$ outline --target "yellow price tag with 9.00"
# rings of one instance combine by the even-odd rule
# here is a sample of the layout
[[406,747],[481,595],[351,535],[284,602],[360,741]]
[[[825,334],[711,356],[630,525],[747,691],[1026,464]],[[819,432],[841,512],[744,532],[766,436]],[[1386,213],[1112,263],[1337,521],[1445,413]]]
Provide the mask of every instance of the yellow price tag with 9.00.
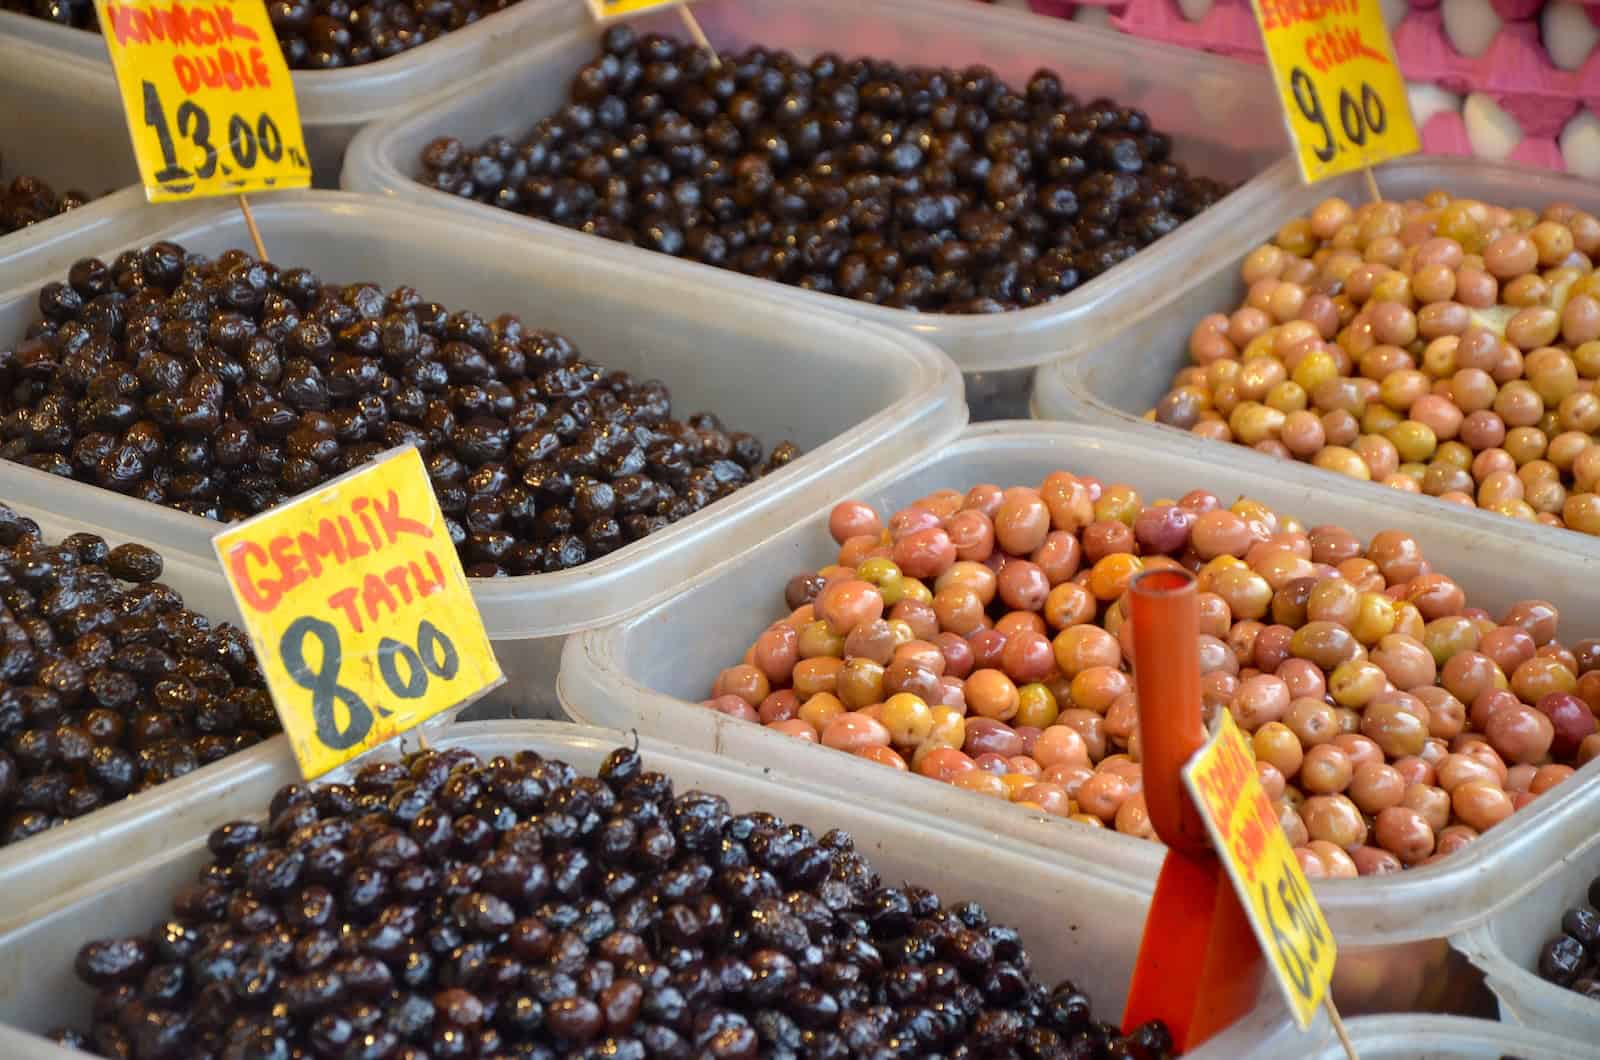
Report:
[[464,704],[504,682],[418,450],[409,447],[393,451],[281,506],[221,531],[212,539],[303,776],[312,779],[448,709]]
[[266,190],[309,187],[311,173],[292,82],[263,0],[95,0],[95,7],[120,88],[127,120],[148,200],[156,202]]
[[1336,943],[1257,775],[1253,754],[1227,709],[1221,711],[1219,724],[1211,740],[1185,766],[1182,774],[1237,892],[1275,978],[1282,989],[1300,1027],[1306,1028],[1327,994],[1336,959]]
[[1251,0],[1304,180],[1311,183],[1419,151],[1420,141],[1410,110],[1404,83],[1378,0]]

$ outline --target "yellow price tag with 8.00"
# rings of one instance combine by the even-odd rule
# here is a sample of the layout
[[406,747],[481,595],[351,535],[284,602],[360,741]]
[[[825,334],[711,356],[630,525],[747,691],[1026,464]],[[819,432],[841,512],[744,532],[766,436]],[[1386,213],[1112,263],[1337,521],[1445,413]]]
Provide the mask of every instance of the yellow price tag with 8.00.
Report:
[[1336,959],[1336,943],[1257,775],[1253,755],[1228,710],[1221,710],[1220,723],[1210,742],[1184,766],[1183,778],[1206,823],[1216,849],[1232,881],[1273,972],[1301,1028],[1306,1028],[1327,994]]
[[410,447],[390,452],[283,505],[221,531],[212,539],[303,776],[312,779],[450,708],[466,703],[504,682],[418,450]]
[[1305,182],[1310,183],[1419,151],[1420,142],[1390,38],[1377,0],[1251,0]]
[[263,0],[95,0],[95,6],[116,75],[147,198],[155,202],[265,190],[309,187],[311,173],[291,78]]

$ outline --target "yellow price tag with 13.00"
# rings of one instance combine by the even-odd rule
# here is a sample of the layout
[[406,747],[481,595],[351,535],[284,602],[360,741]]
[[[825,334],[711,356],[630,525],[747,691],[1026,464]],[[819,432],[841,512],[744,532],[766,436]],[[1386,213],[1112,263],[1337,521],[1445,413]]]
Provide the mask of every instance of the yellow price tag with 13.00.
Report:
[[223,530],[212,538],[284,727],[305,778],[314,778],[448,709],[466,703],[504,682],[418,450],[397,449],[281,506]]
[[1405,86],[1377,0],[1251,0],[1305,182],[1312,183],[1420,150],[1420,140],[1409,109]]
[[115,71],[147,198],[153,202],[310,186],[311,173],[291,78],[263,0],[95,0],[95,7]]
[[1183,778],[1203,817],[1216,849],[1234,885],[1271,968],[1302,1030],[1307,1026],[1326,996],[1336,958],[1336,944],[1259,779],[1250,750],[1228,710],[1221,710],[1219,724],[1211,740],[1184,767]]

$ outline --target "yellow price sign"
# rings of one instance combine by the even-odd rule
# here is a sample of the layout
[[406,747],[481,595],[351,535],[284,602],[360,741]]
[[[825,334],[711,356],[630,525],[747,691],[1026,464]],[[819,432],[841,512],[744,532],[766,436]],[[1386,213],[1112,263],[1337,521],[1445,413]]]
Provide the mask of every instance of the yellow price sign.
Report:
[[221,531],[212,539],[303,776],[312,779],[442,712],[476,698],[504,681],[417,449],[397,449],[286,504]]
[[631,17],[652,10],[682,5],[687,0],[587,0],[591,11],[596,19],[602,21],[625,17]]
[[263,0],[95,0],[95,6],[120,89],[132,139],[148,201],[157,202],[276,189],[309,187],[311,173],[291,78]]
[[1222,710],[1221,722],[1209,743],[1184,766],[1183,778],[1200,811],[1274,974],[1301,1028],[1306,1028],[1326,996],[1336,960],[1336,943],[1257,775],[1253,755],[1228,711]]
[[1420,141],[1410,110],[1404,82],[1378,0],[1251,0],[1304,179],[1309,184],[1421,150]]

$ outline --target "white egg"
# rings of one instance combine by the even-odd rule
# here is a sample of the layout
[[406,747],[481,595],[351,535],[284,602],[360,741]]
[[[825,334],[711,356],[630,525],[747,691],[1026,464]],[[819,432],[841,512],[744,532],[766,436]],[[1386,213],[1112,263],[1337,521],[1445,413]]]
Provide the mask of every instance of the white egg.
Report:
[[1409,8],[1407,0],[1380,0],[1380,7],[1385,23],[1392,33],[1403,20],[1408,12]]
[[1482,93],[1473,93],[1467,97],[1462,112],[1468,138],[1475,156],[1493,160],[1505,160],[1522,139],[1522,130],[1514,118],[1496,104],[1492,98]]
[[1197,22],[1204,18],[1210,11],[1214,5],[1214,0],[1178,0],[1178,5],[1181,12],[1188,21]]
[[1553,64],[1560,69],[1572,71],[1580,68],[1600,41],[1600,27],[1597,27],[1582,4],[1563,0],[1554,0],[1544,7],[1540,16],[1542,40]]
[[1408,82],[1406,87],[1408,101],[1415,125],[1420,129],[1435,115],[1441,113],[1455,113],[1460,111],[1462,103],[1461,96],[1434,85]]
[[1080,4],[1073,15],[1072,20],[1078,23],[1105,29],[1112,29],[1111,13],[1108,8],[1096,5]]
[[1446,37],[1458,53],[1468,57],[1479,57],[1486,51],[1501,28],[1501,19],[1488,0],[1443,0],[1441,7]]
[[1589,110],[1583,110],[1567,122],[1559,138],[1559,144],[1566,169],[1575,175],[1592,180],[1600,179],[1600,116]]

